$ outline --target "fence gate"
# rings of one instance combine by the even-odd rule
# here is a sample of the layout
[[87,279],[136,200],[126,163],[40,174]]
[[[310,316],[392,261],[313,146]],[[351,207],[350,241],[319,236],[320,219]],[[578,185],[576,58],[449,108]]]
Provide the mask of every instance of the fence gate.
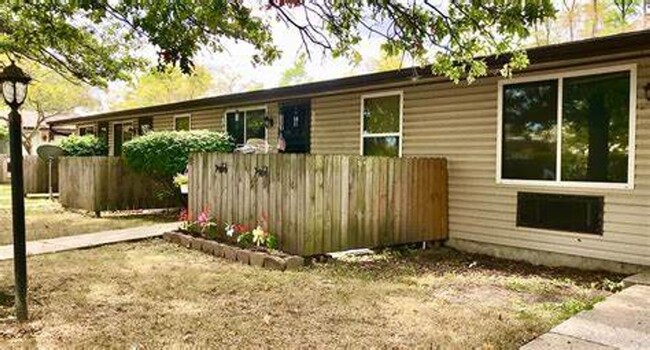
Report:
[[192,155],[190,161],[189,192],[189,212],[195,219],[201,211],[207,211],[222,225],[228,223],[241,223],[251,227],[262,225],[278,236],[282,250],[296,254],[309,255],[355,248],[386,246],[404,243],[445,239],[447,235],[447,173],[445,160],[433,158],[396,158],[326,155],[279,154],[256,155],[206,153]]

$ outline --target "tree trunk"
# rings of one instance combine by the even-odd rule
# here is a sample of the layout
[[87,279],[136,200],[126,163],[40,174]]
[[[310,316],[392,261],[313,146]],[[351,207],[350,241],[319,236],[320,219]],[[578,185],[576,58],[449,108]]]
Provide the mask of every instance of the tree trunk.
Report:
[[588,120],[589,131],[588,150],[587,179],[591,181],[603,182],[607,181],[607,177],[609,165],[609,115],[605,107],[603,93],[598,94],[590,97]]

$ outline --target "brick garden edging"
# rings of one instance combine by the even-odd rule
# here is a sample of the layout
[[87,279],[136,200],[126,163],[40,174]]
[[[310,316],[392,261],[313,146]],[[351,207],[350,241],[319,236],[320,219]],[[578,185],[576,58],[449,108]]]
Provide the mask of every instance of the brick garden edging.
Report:
[[261,251],[256,251],[245,249],[198,237],[194,237],[177,231],[163,233],[163,239],[172,243],[175,243],[187,248],[200,251],[219,257],[246,265],[261,267],[272,270],[277,270],[281,271],[288,270],[295,270],[305,265],[305,259],[299,256],[285,254],[279,255]]

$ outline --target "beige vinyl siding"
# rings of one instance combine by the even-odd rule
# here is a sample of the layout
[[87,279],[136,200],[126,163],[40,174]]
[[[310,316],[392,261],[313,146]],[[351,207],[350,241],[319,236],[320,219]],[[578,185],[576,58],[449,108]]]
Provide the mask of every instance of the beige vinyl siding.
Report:
[[208,109],[196,111],[189,111],[159,115],[155,115],[153,118],[153,127],[155,131],[170,131],[174,129],[174,115],[185,115],[189,114],[191,117],[191,130],[203,130],[220,131],[224,129],[223,120],[223,116],[225,109],[221,108],[211,108],[213,109]]
[[[497,78],[483,79],[469,86],[448,83],[428,84],[404,87],[403,156],[440,156],[448,158],[449,176],[449,222],[450,238],[540,250],[650,266],[650,103],[646,100],[643,86],[650,82],[650,58],[640,59],[535,72],[528,75],[538,75],[562,71],[578,70],[637,62],[637,91],[635,188],[631,190],[614,190],[562,187],[506,185],[496,183],[497,101]],[[605,199],[604,232],[603,236],[515,227],[517,191],[603,195]],[[314,98],[312,102],[312,153],[334,153],[359,154],[360,92],[342,95]]]
[[312,99],[311,144],[311,154],[360,154],[360,93],[347,94],[323,97],[316,98]]
[[164,115],[155,115],[153,118],[153,130],[156,131],[171,131],[174,129],[173,124],[173,114],[166,114]]

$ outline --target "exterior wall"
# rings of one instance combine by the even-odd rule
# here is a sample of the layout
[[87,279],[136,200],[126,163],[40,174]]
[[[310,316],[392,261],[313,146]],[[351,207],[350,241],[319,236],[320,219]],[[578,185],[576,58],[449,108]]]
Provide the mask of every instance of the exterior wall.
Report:
[[[650,56],[648,58],[535,72],[526,75],[538,75],[565,70],[576,70],[638,62],[637,75],[636,153],[635,186],[634,190],[613,190],[561,187],[506,185],[496,183],[497,101],[497,78],[483,79],[470,86],[447,83],[404,86],[403,156],[439,156],[448,158],[449,180],[449,227],[451,239],[487,243],[644,265],[650,265],[650,103],[646,100],[643,86],[650,82]],[[603,195],[605,199],[604,232],[602,236],[516,227],[516,207],[517,191]],[[314,98],[312,102],[312,153],[360,154],[360,93]]]
[[[631,63],[637,63],[636,151],[634,189],[624,190],[496,184],[497,150],[497,116],[498,78],[485,78],[472,85],[455,85],[442,79],[368,87],[351,91],[332,91],[312,98],[311,149],[313,154],[360,154],[360,120],[361,96],[368,93],[401,90],[403,94],[403,155],[444,157],[448,159],[449,183],[449,229],[451,242],[465,242],[464,246],[478,246],[482,243],[517,248],[632,264],[650,266],[650,103],[646,99],[643,87],[650,82],[650,53],[646,51],[616,56],[587,58],[579,61],[568,61],[530,67],[534,72],[523,74],[533,76],[563,71],[578,70]],[[516,200],[518,191],[600,195],[605,197],[604,232],[602,236],[516,227]],[[226,110],[254,106],[266,105],[268,114],[276,121],[268,133],[271,152],[275,152],[280,121],[277,100],[240,105],[223,106],[197,111],[182,111],[154,116],[154,130],[173,130],[173,114],[192,113],[192,128],[225,131],[224,114]],[[112,126],[108,137],[112,149]],[[624,57],[644,57],[630,59]]]
[[[172,131],[174,128],[174,115],[191,114],[191,130],[197,130],[226,131],[225,118],[225,114],[226,110],[248,107],[247,105],[238,105],[234,106],[223,106],[214,108],[195,111],[182,111],[166,114],[153,115],[153,131]],[[268,115],[275,120],[274,125],[268,131],[268,139],[270,152],[277,152],[277,144],[279,125],[279,111],[277,102],[254,104],[250,106],[266,106]],[[113,142],[114,138],[112,124],[118,121],[111,121],[109,124],[109,155],[113,155]],[[138,118],[142,115],[138,115],[133,119],[127,119],[121,120],[118,122],[125,122],[132,121],[137,128]]]

